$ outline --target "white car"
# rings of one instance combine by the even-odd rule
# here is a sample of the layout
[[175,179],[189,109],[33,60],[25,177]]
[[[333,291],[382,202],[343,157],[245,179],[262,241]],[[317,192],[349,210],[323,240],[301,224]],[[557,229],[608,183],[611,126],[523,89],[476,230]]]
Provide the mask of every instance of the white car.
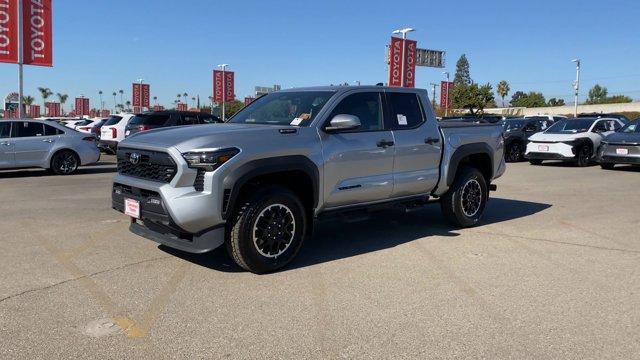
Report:
[[552,120],[550,121],[555,122],[563,119],[567,119],[567,116],[561,115],[550,115],[548,114],[542,115],[538,114],[540,115],[528,115],[524,116],[524,118],[528,118],[545,119]]
[[88,122],[88,120],[86,119],[73,119],[69,120],[64,120],[59,122],[60,124],[72,129],[75,129],[75,126],[80,125],[81,125]]
[[117,114],[109,117],[102,127],[100,136],[99,147],[101,149],[115,154],[119,142],[125,139],[125,129],[129,122],[134,116],[134,114]]
[[76,123],[73,129],[80,132],[85,133],[91,133],[91,131],[92,127],[98,124],[103,119],[99,118],[91,118],[93,119],[88,119],[85,121]]
[[537,133],[529,137],[525,155],[531,164],[540,165],[545,160],[556,160],[576,162],[578,166],[587,166],[594,158],[602,140],[606,136],[621,128],[625,124],[618,119],[608,118],[574,118],[559,120],[543,132]]

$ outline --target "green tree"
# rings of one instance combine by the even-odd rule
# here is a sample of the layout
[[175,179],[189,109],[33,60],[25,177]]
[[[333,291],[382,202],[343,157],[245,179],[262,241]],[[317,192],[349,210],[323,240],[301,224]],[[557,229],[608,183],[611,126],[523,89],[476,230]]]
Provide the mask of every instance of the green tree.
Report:
[[38,87],[38,91],[39,91],[43,100],[43,107],[46,107],[46,101],[49,97],[49,96],[53,95],[53,92],[48,88],[42,87]]
[[478,84],[464,84],[464,83],[454,87],[451,93],[454,107],[468,109],[471,114],[477,116],[482,114],[484,109],[485,108],[495,103],[494,96],[491,85],[488,83],[482,86],[478,86]]
[[606,103],[630,103],[633,101],[630,97],[623,95],[616,95],[609,97],[606,99]]
[[586,103],[589,104],[598,104],[605,103],[607,98],[608,92],[607,88],[603,87],[598,84],[596,84],[590,89],[588,93],[588,97]]
[[501,97],[502,101],[502,105],[504,108],[504,100],[507,95],[508,97],[508,95],[510,91],[510,87],[507,81],[505,80],[501,80],[497,85],[496,89],[499,96]]
[[564,99],[560,99],[552,98],[548,100],[548,106],[564,106],[565,104],[565,103]]
[[467,59],[465,54],[462,54],[456,64],[456,70],[453,83],[454,82],[455,86],[466,84],[471,84],[472,80],[470,76],[470,72],[469,63]]
[[23,100],[24,105],[29,106],[33,104],[35,100],[34,97],[30,96],[25,96],[24,95]]
[[511,106],[516,107],[529,107],[527,108],[536,107],[541,107],[546,106],[546,102],[545,98],[543,94],[539,92],[533,92],[525,93],[518,90],[512,97]]

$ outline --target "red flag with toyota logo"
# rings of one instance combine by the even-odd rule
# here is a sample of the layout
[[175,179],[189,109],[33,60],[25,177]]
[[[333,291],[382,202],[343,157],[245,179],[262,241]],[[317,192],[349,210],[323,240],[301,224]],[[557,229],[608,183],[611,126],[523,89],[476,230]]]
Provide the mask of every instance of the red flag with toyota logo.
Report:
[[11,63],[18,63],[18,0],[0,0],[0,62]]
[[415,87],[416,55],[417,57],[417,42],[413,40],[404,40],[404,59],[405,57],[404,66],[404,73],[403,86],[411,88]]
[[222,71],[218,70],[214,70],[213,73],[213,92],[214,102],[219,103],[223,102],[223,76]]
[[389,49],[389,77],[388,82],[389,86],[395,87],[399,87],[403,85],[402,76],[402,72],[403,64],[402,59],[403,43],[404,43],[403,39],[395,37],[391,37],[391,41]]
[[23,56],[24,64],[29,65],[46,66],[50,67],[53,65],[52,54],[52,0],[23,0],[23,11],[22,15],[23,23]]
[[148,108],[150,105],[150,85],[148,84],[141,84],[141,102],[142,102],[141,106],[144,107]]
[[233,101],[235,98],[234,83],[234,72],[226,71],[225,72],[225,97],[224,101],[226,102]]

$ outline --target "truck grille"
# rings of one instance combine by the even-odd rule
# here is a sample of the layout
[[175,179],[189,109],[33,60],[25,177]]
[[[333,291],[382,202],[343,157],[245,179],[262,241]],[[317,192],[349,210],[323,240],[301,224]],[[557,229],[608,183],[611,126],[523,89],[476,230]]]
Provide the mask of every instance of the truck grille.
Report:
[[203,169],[199,169],[198,168],[196,177],[194,183],[194,187],[196,191],[204,191],[204,184],[205,170]]
[[169,154],[161,152],[126,148],[118,148],[117,153],[117,169],[120,174],[134,177],[152,181],[169,183],[173,178],[177,170],[177,166]]

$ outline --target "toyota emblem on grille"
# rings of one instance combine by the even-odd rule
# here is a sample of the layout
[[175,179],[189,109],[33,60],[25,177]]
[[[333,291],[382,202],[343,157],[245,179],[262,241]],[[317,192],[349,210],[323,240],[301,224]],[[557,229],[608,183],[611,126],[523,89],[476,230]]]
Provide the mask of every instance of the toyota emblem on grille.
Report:
[[140,163],[141,155],[138,153],[131,153],[129,157],[129,160],[131,164],[136,165]]

